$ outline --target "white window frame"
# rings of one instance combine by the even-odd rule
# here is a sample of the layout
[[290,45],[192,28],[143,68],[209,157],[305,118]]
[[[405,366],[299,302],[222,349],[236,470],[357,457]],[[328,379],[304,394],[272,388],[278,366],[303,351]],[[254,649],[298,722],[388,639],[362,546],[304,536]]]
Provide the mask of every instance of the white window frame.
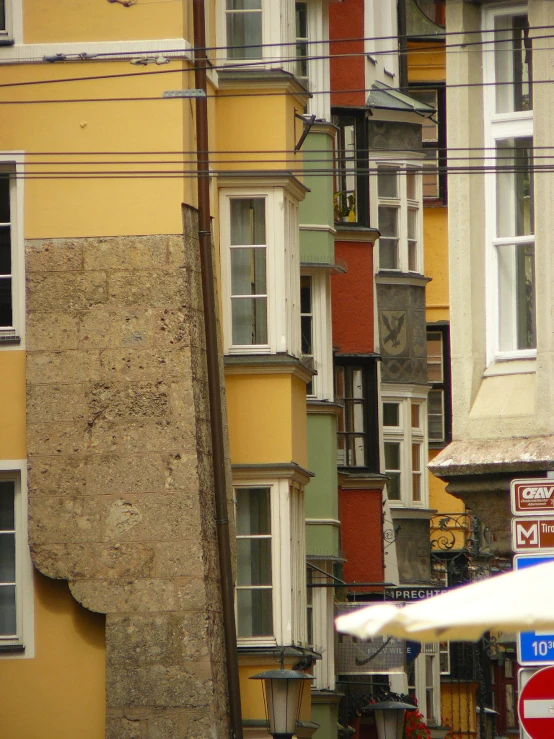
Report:
[[25,316],[25,278],[23,204],[23,154],[19,152],[0,152],[0,172],[10,174],[10,209],[11,243],[12,307],[12,315],[13,319],[11,327],[0,327],[0,336],[6,339],[18,338],[21,340],[16,344],[4,344],[0,341],[0,351],[12,350],[14,349],[21,350],[24,346]]
[[323,268],[301,268],[301,277],[310,277],[312,290],[311,300],[312,318],[312,353],[314,368],[317,372],[312,381],[312,392],[307,395],[307,398],[333,401],[333,374],[332,341],[331,293],[329,269]]
[[15,527],[16,538],[15,542],[16,550],[16,607],[17,633],[14,638],[0,637],[0,646],[5,647],[5,651],[0,651],[0,660],[33,658],[35,653],[34,636],[33,569],[28,542],[27,468],[27,460],[0,460],[0,481],[13,481],[15,495],[14,499]]
[[[429,505],[429,491],[427,469],[428,444],[427,387],[423,390],[395,385],[383,384],[381,388],[380,406],[383,450],[381,455],[383,472],[385,472],[385,458],[384,449],[386,441],[400,443],[400,500],[387,499],[391,508],[416,508],[427,509]],[[412,460],[412,447],[414,443],[421,444],[420,461],[420,481],[421,501],[413,501]],[[384,426],[383,411],[383,403],[397,403],[399,407],[399,426]],[[420,426],[417,430],[411,427],[411,406],[413,402],[419,406],[419,416]]]
[[[499,269],[498,248],[504,245],[535,244],[535,236],[496,238],[497,220],[497,175],[494,167],[485,176],[485,208],[486,268],[486,348],[487,366],[496,360],[535,358],[537,353],[536,348],[528,349],[501,351],[499,347],[500,324],[499,295]],[[484,94],[484,145],[488,151],[494,151],[499,141],[511,138],[533,137],[533,111],[522,111],[506,113],[496,113],[496,96],[489,93],[490,85]],[[494,83],[496,79],[494,45],[494,24],[496,18],[503,16],[527,15],[527,3],[487,9],[483,11],[482,24],[485,39],[491,40],[483,45],[483,78],[485,83]]]
[[[289,197],[284,187],[276,186],[264,188],[220,188],[221,251],[224,345],[224,352],[230,354],[266,354],[284,352],[300,357],[300,284],[298,202]],[[232,333],[231,290],[230,201],[234,199],[252,199],[265,198],[267,322],[267,343],[251,345],[233,344]]]
[[[316,690],[335,690],[335,640],[334,625],[335,609],[333,587],[318,587],[318,583],[332,583],[333,569],[333,560],[309,560],[308,569],[311,573],[312,582],[316,585],[310,588],[312,600],[312,625],[313,635],[312,644],[308,645],[321,654],[321,658],[314,665],[314,681],[311,687]],[[310,563],[329,574],[329,577],[309,567]]]
[[306,587],[306,573],[304,505],[304,495],[302,487],[288,478],[276,479],[259,479],[235,481],[233,485],[235,490],[239,488],[270,488],[272,578],[273,636],[243,637],[238,638],[238,647],[305,645],[307,640],[306,627],[307,618]]
[[4,0],[5,14],[5,29],[0,30],[0,45],[11,45],[16,41],[22,42],[22,0]]
[[[235,67],[240,66],[251,67],[254,71],[270,67],[284,68],[288,71],[294,73],[295,25],[295,7],[294,0],[261,0],[262,29],[261,48],[262,57],[241,59],[237,58],[227,58],[226,54],[227,42],[227,15],[226,0],[222,0],[218,5],[219,10],[217,19],[218,35],[218,45],[222,50],[220,63]],[[283,63],[282,59],[290,59],[290,61]]]
[[[440,689],[440,668],[439,647],[438,643],[421,644],[421,652],[415,660],[414,667],[415,686],[408,687],[415,688],[415,696],[418,705],[418,709],[423,716],[427,725],[432,726],[438,726],[441,722]],[[427,693],[428,687],[433,690],[433,716],[429,718],[427,710]],[[432,685],[427,686],[426,675],[426,661],[429,657],[432,661]]]
[[[379,223],[379,206],[396,208],[398,212],[398,264],[396,268],[382,267],[380,263],[379,252],[379,241],[377,241],[377,257],[375,261],[377,270],[383,270],[393,272],[423,275],[424,267],[423,230],[422,165],[395,159],[383,159],[375,162],[370,162],[370,186],[372,190],[370,199],[373,204],[371,218],[373,223]],[[397,197],[392,197],[379,196],[378,185],[378,173],[381,168],[398,170],[397,176]],[[417,210],[417,222],[416,233],[417,245],[415,269],[409,270],[408,221],[408,212],[412,209]],[[408,171],[414,171],[415,175],[416,199],[408,199],[407,192],[407,175]]]
[[307,62],[308,84],[308,89],[315,94],[308,100],[306,113],[315,114],[317,119],[331,121],[330,100],[330,72],[329,39],[329,16],[327,8],[327,0],[300,0],[307,5],[307,25],[308,37],[307,56],[310,57]]

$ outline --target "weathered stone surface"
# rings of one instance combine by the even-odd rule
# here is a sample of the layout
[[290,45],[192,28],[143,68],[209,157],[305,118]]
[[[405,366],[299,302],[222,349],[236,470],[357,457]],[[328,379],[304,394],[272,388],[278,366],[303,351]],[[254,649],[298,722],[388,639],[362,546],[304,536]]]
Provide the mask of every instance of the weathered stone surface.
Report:
[[221,606],[213,498],[201,283],[195,213],[185,210],[185,241],[178,235],[111,237],[31,242],[26,245],[29,280],[28,427],[30,542],[33,561],[38,570],[52,578],[67,579],[73,597],[87,609],[106,614],[107,706],[106,733],[107,739],[202,739],[228,735]]
[[27,279],[27,295],[28,309],[32,311],[47,311],[80,310],[89,308],[106,303],[108,295],[108,281],[107,274],[103,272],[90,272],[86,273],[74,272],[46,272],[44,273],[31,273]]
[[191,280],[190,275],[184,270],[177,271],[171,270],[160,270],[136,272],[124,271],[110,272],[109,279],[109,294],[108,305],[113,306],[127,307],[148,305],[152,307],[172,307],[177,308],[185,304],[190,290],[188,284]]
[[155,235],[146,239],[130,236],[125,236],[108,238],[88,239],[83,240],[84,270],[103,270],[111,271],[120,269],[137,270],[150,270],[163,268],[168,265],[168,251],[169,243],[175,240],[180,241],[182,246],[182,238],[175,236]]
[[209,615],[193,611],[181,613],[163,613],[134,615],[112,616],[107,620],[106,634],[110,644],[110,665],[121,664],[128,668],[150,665],[159,665],[168,666],[182,664],[188,661],[206,660],[209,656]]
[[78,343],[80,348],[98,348],[103,349],[108,348],[149,346],[153,338],[153,310],[141,308],[125,309],[100,309],[78,312],[75,317],[78,324]]
[[68,383],[79,383],[86,379],[92,381],[101,379],[100,353],[96,351],[41,351],[39,352],[29,352],[27,356],[27,381],[29,385],[38,384],[56,384],[61,382]]
[[88,388],[85,384],[50,385],[35,385],[29,386],[27,394],[27,416],[30,421],[40,422],[47,419],[51,422],[81,420],[87,416],[87,410],[86,396]]
[[155,553],[153,547],[139,543],[105,545],[102,549],[95,542],[87,544],[55,544],[41,545],[37,544],[32,547],[33,561],[42,573],[52,577],[70,580],[86,578],[147,578],[154,575],[154,565]]
[[27,272],[38,272],[69,271],[82,270],[84,265],[83,256],[83,240],[76,241],[61,239],[59,240],[47,240],[31,242],[26,249],[26,266]]
[[27,347],[30,352],[43,350],[54,351],[77,349],[79,344],[79,322],[77,317],[63,312],[56,312],[44,313],[40,311],[27,312]]
[[119,379],[143,381],[150,379],[154,381],[158,380],[162,377],[169,378],[182,376],[184,369],[190,365],[190,353],[187,347],[177,348],[154,349],[146,348],[112,349],[101,351],[101,376],[103,380],[111,381]]

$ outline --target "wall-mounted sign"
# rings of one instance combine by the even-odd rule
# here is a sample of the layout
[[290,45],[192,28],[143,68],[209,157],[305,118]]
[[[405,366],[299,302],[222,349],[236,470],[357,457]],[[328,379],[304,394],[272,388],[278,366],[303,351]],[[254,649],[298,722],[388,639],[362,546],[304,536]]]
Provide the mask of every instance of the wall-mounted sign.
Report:
[[512,519],[512,548],[514,552],[522,552],[554,549],[554,516],[543,516],[532,518],[516,518]]
[[510,487],[511,493],[511,503],[512,513],[517,516],[521,516],[525,515],[530,516],[542,513],[549,513],[554,514],[554,479],[546,478],[537,478],[526,480],[513,480]]

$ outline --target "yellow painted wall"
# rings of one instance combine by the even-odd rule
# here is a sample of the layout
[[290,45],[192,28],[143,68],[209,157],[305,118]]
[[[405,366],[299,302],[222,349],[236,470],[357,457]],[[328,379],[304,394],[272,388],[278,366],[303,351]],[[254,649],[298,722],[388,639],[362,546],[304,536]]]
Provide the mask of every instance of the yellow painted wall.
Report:
[[431,278],[431,282],[426,285],[426,321],[431,322],[449,320],[449,282],[448,259],[448,212],[446,207],[426,207],[424,211],[424,253],[425,275]]
[[74,601],[65,582],[54,581],[36,573],[34,578],[35,600],[35,639],[36,655],[34,659],[0,659],[0,737],[8,739],[104,739],[105,711],[105,690],[104,617],[84,610]]
[[[304,108],[298,99],[281,88],[271,89],[269,96],[267,88],[251,88],[246,89],[224,90],[217,100],[217,148],[224,169],[230,162],[233,169],[256,170],[269,170],[282,169],[293,170],[300,180],[303,158],[301,152],[295,154],[293,150],[303,128],[302,122],[295,118],[295,112],[301,114]],[[234,154],[222,152],[239,152]],[[249,154],[243,152],[254,152]]]
[[23,26],[25,43],[58,43],[63,42],[156,39],[184,37],[192,42],[192,2],[188,0],[175,0],[171,2],[139,2],[130,7],[125,7],[117,3],[99,2],[90,3],[89,0],[63,0],[63,2],[45,2],[45,0],[26,0],[23,4]]
[[[184,170],[193,175],[195,171],[195,155],[177,153],[196,149],[191,100],[162,100],[164,90],[194,87],[194,76],[179,62],[173,61],[163,70],[176,69],[176,74],[148,75],[151,66],[140,71],[126,62],[47,65],[4,66],[0,68],[0,84],[77,77],[78,81],[0,89],[0,101],[11,100],[13,104],[3,105],[0,132],[0,151],[22,151],[25,155],[25,210],[25,238],[76,237],[129,234],[182,233],[181,202],[196,203],[196,182],[194,176],[176,176]],[[82,79],[91,75],[114,75],[132,73],[132,78],[92,80]],[[118,98],[144,98],[152,99],[118,102]],[[110,102],[76,102],[77,100],[106,99]],[[69,102],[29,102],[65,100]],[[138,176],[141,171],[150,176]],[[66,176],[78,173],[78,178]]]
[[[446,492],[444,483],[438,478],[430,474],[429,481],[430,505],[431,509],[436,509],[440,512],[447,512],[451,513],[464,511],[464,507],[463,502]],[[441,450],[433,449],[429,451],[429,461],[433,460]]]
[[307,463],[305,388],[303,398],[299,397],[302,383],[288,374],[276,374],[260,375],[247,374],[243,375],[230,375],[226,378],[231,460],[234,464],[287,463],[293,461],[305,467]]
[[441,683],[441,718],[443,722],[449,718],[449,725],[453,727],[459,739],[474,739],[476,735],[477,723],[477,715],[476,710],[477,706],[476,697],[477,684],[469,683]]
[[9,460],[21,460],[26,458],[26,418],[25,351],[0,351],[0,380],[2,387],[2,394],[0,418],[0,459]]

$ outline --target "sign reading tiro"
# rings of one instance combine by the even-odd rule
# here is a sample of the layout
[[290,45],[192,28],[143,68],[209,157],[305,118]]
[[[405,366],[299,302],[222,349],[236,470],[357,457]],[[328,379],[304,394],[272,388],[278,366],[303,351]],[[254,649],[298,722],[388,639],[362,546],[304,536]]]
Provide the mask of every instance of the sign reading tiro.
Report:
[[554,516],[544,516],[535,518],[526,517],[512,519],[512,549],[516,552],[535,551],[549,549],[554,549]]

